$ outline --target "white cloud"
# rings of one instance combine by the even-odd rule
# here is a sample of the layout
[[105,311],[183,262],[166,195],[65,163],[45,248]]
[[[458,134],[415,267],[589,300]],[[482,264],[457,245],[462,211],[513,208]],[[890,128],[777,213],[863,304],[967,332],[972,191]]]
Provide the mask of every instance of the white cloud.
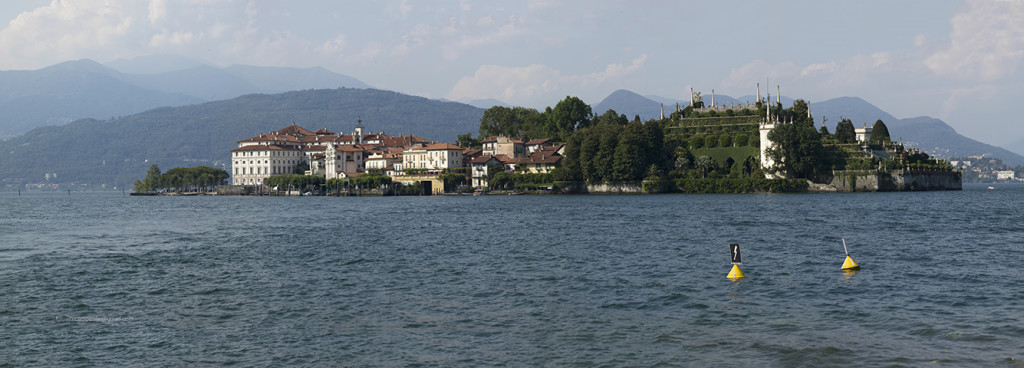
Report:
[[838,70],[839,68],[838,64],[834,60],[826,63],[820,63],[808,65],[807,67],[803,68],[800,74],[801,77],[805,77],[816,74],[821,73],[832,73]]
[[947,114],[964,106],[970,104],[980,101],[992,99],[998,95],[1000,89],[996,86],[991,84],[983,84],[971,87],[954,89],[949,92],[949,97],[943,101],[943,112]]
[[339,34],[335,38],[324,43],[316,49],[319,53],[330,55],[334,54],[343,50],[347,43],[347,37],[343,34]]
[[459,58],[464,51],[474,49],[485,46],[500,44],[518,36],[525,34],[525,30],[521,27],[520,20],[517,16],[511,15],[506,23],[495,29],[487,29],[489,26],[480,27],[485,29],[473,30],[481,32],[463,32],[462,36],[455,42],[444,46],[442,50],[443,57],[447,60],[454,60]]
[[768,83],[775,84],[782,84],[791,83],[798,78],[805,68],[802,68],[791,62],[787,62],[775,64],[770,64],[762,60],[756,60],[738,68],[731,69],[729,76],[722,83],[722,90],[730,91],[735,90],[745,91],[751,89],[758,83],[767,79]]
[[[597,94],[596,87],[613,85],[618,86],[629,76],[643,68],[648,55],[641,55],[627,65],[613,64],[606,66],[603,71],[586,74],[564,74],[560,71],[544,65],[535,64],[524,67],[509,67],[494,65],[483,65],[471,76],[462,78],[445,97],[452,100],[468,100],[494,98],[508,103],[529,106],[540,106],[551,104],[567,95],[578,95],[582,93]],[[583,98],[596,98],[604,96],[592,95]]]
[[149,4],[149,20],[151,25],[156,25],[166,19],[166,12],[167,12],[165,0],[151,0]]
[[1005,1],[969,0],[965,10],[954,15],[951,21],[953,27],[949,47],[932,55],[925,60],[925,65],[934,72],[941,75],[953,75],[966,78],[980,78],[986,81],[992,81],[1014,73],[1024,55],[1024,13],[1024,1]]

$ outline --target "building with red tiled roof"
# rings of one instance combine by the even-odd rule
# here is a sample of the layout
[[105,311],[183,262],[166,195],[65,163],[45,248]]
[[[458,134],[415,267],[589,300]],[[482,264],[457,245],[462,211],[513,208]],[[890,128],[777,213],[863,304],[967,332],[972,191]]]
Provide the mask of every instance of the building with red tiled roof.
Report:
[[440,170],[460,167],[464,167],[464,162],[461,147],[450,143],[437,143],[428,145],[422,144],[418,145],[404,151],[403,156],[402,165],[404,169],[413,169]]
[[461,148],[450,143],[437,143],[415,136],[386,136],[384,132],[364,134],[361,124],[350,134],[338,134],[323,128],[314,132],[293,123],[285,128],[238,141],[238,147],[232,150],[232,182],[236,185],[260,185],[270,176],[292,173],[303,164],[309,165],[306,174],[322,176],[327,179],[351,177],[365,172],[367,163],[373,157],[373,165],[379,165],[383,168],[391,167],[398,171],[402,170],[405,158],[403,151],[410,149],[419,150],[413,154],[416,167],[445,169],[463,166],[464,162]]
[[503,162],[496,157],[491,155],[483,155],[472,159],[469,162],[471,173],[471,183],[473,187],[480,188],[484,188],[488,186],[488,171],[490,167],[498,165],[503,165]]

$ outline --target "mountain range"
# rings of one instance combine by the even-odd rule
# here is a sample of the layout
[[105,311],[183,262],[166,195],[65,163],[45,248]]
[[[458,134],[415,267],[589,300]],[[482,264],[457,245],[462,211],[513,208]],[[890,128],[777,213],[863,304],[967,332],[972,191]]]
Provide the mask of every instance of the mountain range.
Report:
[[[85,118],[106,119],[138,113],[157,107],[180,106],[233,98],[246,94],[259,93],[278,93],[297,90],[336,88],[371,88],[367,84],[348,76],[331,72],[322,68],[286,68],[237,65],[226,67],[216,67],[200,63],[186,64],[179,60],[172,60],[166,69],[178,64],[184,68],[145,74],[127,73],[88,59],[65,62],[37,70],[27,71],[0,71],[0,139],[19,135],[41,126],[58,125]],[[141,65],[143,60],[111,62],[113,64],[132,71],[161,70]],[[150,60],[144,62],[151,65],[159,60]]]
[[40,127],[20,136],[0,142],[0,185],[15,186],[26,183],[86,183],[94,185],[123,186],[144,175],[149,165],[156,164],[163,169],[204,165],[229,169],[230,150],[237,147],[237,141],[283,128],[293,123],[311,130],[326,129],[340,133],[351,133],[356,125],[363,124],[368,132],[392,135],[414,135],[434,141],[454,141],[457,135],[477,131],[484,110],[464,104],[438,101],[381,90],[344,88],[327,90],[305,90],[272,95],[252,94],[230,99],[186,106],[157,108],[141,113],[107,120],[81,119],[65,125]]
[[[903,119],[899,119],[858,97],[841,97],[819,102],[810,102],[810,109],[816,121],[820,122],[822,117],[826,117],[828,130],[834,133],[836,124],[843,118],[850,119],[856,127],[871,126],[877,120],[882,120],[888,128],[893,140],[902,141],[907,147],[916,147],[934,156],[946,158],[973,155],[986,155],[999,158],[1009,165],[1024,165],[1024,156],[1004,148],[983,143],[961,135],[950,126],[941,120],[925,116]],[[689,101],[680,101],[653,96],[646,97],[627,90],[617,90],[593,107],[594,113],[599,115],[610,109],[631,118],[638,114],[642,120],[652,119],[660,117],[663,103],[666,116],[675,111],[677,101],[681,107],[689,105]],[[757,96],[742,96],[735,98],[724,95],[715,95],[715,103],[719,105],[744,105],[749,101],[755,101]],[[790,105],[794,99],[782,96],[782,105]],[[710,96],[703,96],[704,103],[711,104]],[[1024,149],[1024,139],[1019,146]]]

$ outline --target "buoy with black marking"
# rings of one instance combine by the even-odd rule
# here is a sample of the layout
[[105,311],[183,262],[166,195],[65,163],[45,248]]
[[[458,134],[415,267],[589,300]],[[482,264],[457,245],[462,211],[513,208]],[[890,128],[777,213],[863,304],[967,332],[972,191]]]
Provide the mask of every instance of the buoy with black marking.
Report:
[[845,242],[845,238],[842,238],[844,249],[845,254],[846,252],[846,258],[842,266],[841,270],[859,270],[860,266],[851,258],[848,252],[847,247]]
[[732,243],[734,244],[730,244],[730,249],[731,261],[733,265],[732,269],[727,276],[727,278],[734,280],[740,279],[745,277],[744,273],[739,269],[738,265],[742,264],[740,255],[739,244]]

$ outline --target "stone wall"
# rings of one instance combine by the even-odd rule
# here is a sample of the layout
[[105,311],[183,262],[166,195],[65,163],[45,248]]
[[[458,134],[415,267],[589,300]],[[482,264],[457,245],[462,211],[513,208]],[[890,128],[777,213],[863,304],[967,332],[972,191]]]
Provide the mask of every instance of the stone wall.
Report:
[[640,183],[630,182],[626,182],[622,183],[612,183],[590,184],[586,186],[586,192],[590,193],[611,194],[638,194],[643,193],[642,187]]
[[900,191],[955,190],[962,190],[962,179],[960,174],[955,172],[915,172],[893,171],[892,176],[895,187]]
[[860,171],[846,172],[835,172],[832,181],[826,186],[834,189],[828,190],[824,187],[816,186],[811,187],[812,191],[864,192],[889,191],[921,191],[944,190],[962,190],[962,182],[959,173],[954,172],[938,171],[933,172],[923,171],[910,172],[902,170],[895,170],[881,173]]

